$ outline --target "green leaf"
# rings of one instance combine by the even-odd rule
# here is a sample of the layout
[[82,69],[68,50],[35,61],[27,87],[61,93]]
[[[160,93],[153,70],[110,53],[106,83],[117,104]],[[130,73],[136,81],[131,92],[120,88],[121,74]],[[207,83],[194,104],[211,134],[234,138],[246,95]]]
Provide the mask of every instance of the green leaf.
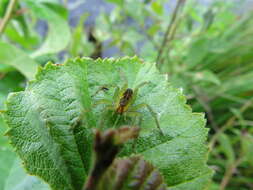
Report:
[[[145,107],[138,109],[139,114],[120,119],[116,126],[127,125],[140,125],[141,131],[139,138],[125,145],[119,156],[127,156],[134,153],[143,155],[145,159],[159,169],[163,176],[167,185],[175,190],[180,189],[189,185],[191,189],[200,190],[209,183],[212,172],[206,165],[207,149],[205,143],[208,130],[205,126],[205,120],[203,114],[193,113],[190,107],[186,105],[186,100],[181,91],[173,88],[169,85],[165,75],[160,74],[153,63],[144,63],[135,57],[127,58],[119,59],[92,60],[87,58],[73,60],[69,60],[66,64],[58,66],[50,63],[36,75],[36,80],[31,82],[25,91],[11,94],[8,98],[5,119],[10,128],[8,134],[13,145],[24,163],[25,167],[30,174],[39,176],[51,185],[52,189],[80,190],[86,178],[87,173],[91,167],[92,133],[92,128],[99,127],[102,120],[105,128],[110,128],[115,121],[112,115],[104,116],[109,112],[104,105],[92,106],[97,100],[106,98],[114,106],[113,96],[116,86],[123,87],[127,81],[128,87],[133,89],[142,83],[147,82],[144,86],[140,87],[135,104],[146,103],[154,110],[152,115]],[[108,92],[100,92],[95,96],[91,96],[103,86],[108,86]],[[156,114],[163,135],[161,135],[154,118]],[[138,120],[137,115],[142,117]]]
[[84,34],[85,33],[84,26],[85,20],[88,18],[89,14],[87,13],[85,13],[80,17],[78,25],[74,28],[72,34],[72,38],[69,49],[70,53],[73,57],[83,55],[88,56],[92,54],[93,51],[94,53],[94,44],[90,43]]
[[196,82],[203,81],[209,82],[217,85],[220,85],[221,83],[219,79],[212,71],[208,70],[202,70],[204,71],[197,72],[193,74],[194,78],[194,79]]
[[14,161],[16,157],[15,153],[9,148],[3,147],[2,143],[0,149],[0,164],[1,162],[0,169],[1,173],[0,174],[0,189],[4,189],[4,187],[6,183],[6,181],[10,173],[10,168],[11,168]]
[[[57,53],[62,50],[66,48],[69,42],[71,37],[70,30],[68,23],[66,19],[66,12],[63,8],[56,4],[53,4],[40,2],[29,0],[24,1],[26,2],[29,7],[38,18],[43,19],[47,21],[49,26],[49,31],[45,40],[45,41],[41,47],[34,52],[31,56],[33,57],[37,57],[46,54],[50,54]],[[56,8],[59,7],[61,8]]]
[[243,138],[241,138],[242,148],[242,150],[244,155],[244,159],[252,168],[253,166],[253,159],[252,161],[253,155],[253,135],[249,134],[244,134]]
[[11,72],[7,73],[1,78],[0,83],[0,110],[4,109],[4,102],[6,99],[9,93],[11,92],[23,90],[24,84],[24,79],[25,79],[20,73],[16,72]]
[[3,64],[8,65],[13,67],[19,71],[25,76],[29,79],[33,79],[37,70],[38,65],[37,64],[37,63],[30,58],[26,53],[19,49],[9,44],[4,42],[0,42],[0,50],[1,48],[0,55],[0,64]]
[[[0,111],[0,172],[0,189],[3,190],[7,179],[10,174],[11,168],[17,156],[14,152],[8,141],[7,137],[5,136],[4,135],[7,129],[7,127],[3,120],[2,116]],[[8,93],[15,91],[19,91],[23,89],[21,83],[23,82],[24,78],[22,75],[17,72],[10,72],[6,74],[0,79],[0,110],[4,110],[4,106],[3,104],[7,97]]]
[[154,1],[153,1],[151,5],[151,7],[155,13],[159,15],[163,15],[163,8],[164,8],[162,4],[158,2]]
[[5,127],[1,114],[0,117],[0,164],[1,162],[0,167],[0,189],[4,189],[7,177],[9,176],[10,170],[11,167],[16,157],[15,153],[12,150],[8,143],[8,142],[7,138],[3,136],[6,129],[6,125]]
[[218,139],[221,146],[221,149],[222,151],[225,155],[227,159],[227,163],[228,165],[234,162],[235,158],[235,155],[232,144],[230,141],[229,137],[227,135],[223,134],[221,134]]
[[24,169],[22,167],[21,163],[19,159],[15,159],[13,165],[10,169],[10,172],[6,181],[5,189],[4,187],[3,190],[49,190],[49,186],[36,177],[34,176],[29,176],[29,175],[25,173]]
[[8,0],[0,0],[0,17],[2,18],[4,16],[6,9],[8,5]]

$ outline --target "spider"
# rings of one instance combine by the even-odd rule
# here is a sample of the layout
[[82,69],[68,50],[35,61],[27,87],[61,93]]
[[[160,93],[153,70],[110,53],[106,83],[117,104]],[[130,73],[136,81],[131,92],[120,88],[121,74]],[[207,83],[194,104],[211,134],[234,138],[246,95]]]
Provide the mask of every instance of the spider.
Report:
[[[110,100],[103,98],[98,100],[95,105],[104,104],[105,106],[105,113],[110,110],[113,114],[117,116],[113,125],[113,127],[115,127],[119,121],[119,119],[123,117],[126,120],[127,117],[133,117],[137,118],[138,117],[141,121],[141,113],[137,111],[142,108],[146,108],[150,113],[154,120],[158,129],[163,136],[163,134],[157,116],[157,115],[153,110],[151,106],[145,103],[143,103],[135,105],[135,102],[137,98],[139,88],[149,83],[150,82],[144,82],[142,83],[141,83],[133,89],[129,88],[127,83],[121,88],[120,89],[117,85],[116,87],[113,96],[113,102]],[[92,97],[96,96],[100,91],[104,91],[104,92],[109,90],[109,88],[105,86],[101,86],[95,93]],[[103,123],[103,119],[102,117],[102,121]]]

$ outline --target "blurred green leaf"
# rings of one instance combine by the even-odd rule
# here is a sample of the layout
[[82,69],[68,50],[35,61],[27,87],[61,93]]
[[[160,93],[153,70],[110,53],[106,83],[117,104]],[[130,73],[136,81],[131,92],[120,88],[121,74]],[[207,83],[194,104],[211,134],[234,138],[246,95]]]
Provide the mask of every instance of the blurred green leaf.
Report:
[[8,178],[6,179],[5,188],[2,189],[4,190],[50,190],[49,186],[41,180],[34,176],[31,176],[27,174],[21,164],[21,162],[19,159],[15,159],[13,162],[12,167],[9,168],[10,171],[8,175],[7,176]]
[[3,110],[4,108],[4,102],[6,99],[9,93],[17,91],[23,90],[25,84],[24,83],[25,78],[19,73],[17,72],[8,72],[10,73],[3,74],[2,78],[0,80],[0,110]]
[[38,66],[36,62],[29,57],[26,53],[19,49],[9,44],[4,42],[0,42],[0,64],[3,64],[8,65],[13,67],[19,71],[30,80],[34,78],[35,74],[37,71]]
[[[56,8],[61,6],[60,5],[47,3],[40,3],[36,1],[29,0],[25,0],[28,6],[39,19],[43,19],[47,21],[49,26],[49,30],[46,38],[42,46],[34,52],[32,53],[32,57],[37,57],[42,55],[49,54],[57,53],[62,50],[66,48],[70,41],[71,36],[70,31],[67,20],[64,18],[63,11],[65,15],[65,13],[62,8]],[[58,10],[57,12],[55,11]]]
[[193,73],[194,80],[197,81],[203,81],[210,82],[214,84],[219,85],[221,84],[221,81],[219,79],[212,71],[208,70],[203,70],[205,71],[201,71],[199,72]]
[[5,30],[5,34],[11,42],[13,42],[17,43],[25,48],[30,49],[30,50],[34,48],[34,47],[38,42],[38,36],[32,35],[28,34],[30,35],[25,34],[22,32],[20,32],[21,29],[19,23],[15,24],[9,24],[7,28]]
[[2,18],[4,16],[6,9],[8,5],[9,0],[0,0],[0,18]]
[[163,8],[164,8],[162,4],[156,1],[153,1],[151,5],[152,8],[155,13],[159,15],[163,15]]
[[239,109],[234,108],[230,108],[230,110],[234,115],[237,119],[242,127],[246,127],[246,124],[244,120],[243,115]]
[[73,57],[78,56],[90,56],[94,50],[94,44],[88,41],[87,36],[89,33],[88,32],[84,30],[84,23],[87,18],[88,18],[89,14],[85,13],[81,16],[81,17],[78,24],[74,29],[72,33],[72,38],[69,49],[70,53]]
[[1,115],[0,116],[0,172],[0,189],[4,189],[5,183],[6,185],[6,180],[8,177],[10,173],[10,168],[12,167],[13,163],[16,158],[16,154],[14,153],[12,149],[8,143],[7,137],[4,136],[4,134],[7,128],[6,125],[5,125]]
[[122,6],[124,4],[124,0],[105,0],[111,3],[118,4],[116,5]]
[[233,163],[235,160],[235,155],[232,144],[228,136],[224,134],[220,134],[218,140],[220,144],[220,147],[222,151],[225,155],[227,160],[227,163],[228,165]]
[[244,161],[245,161],[251,165],[252,168],[253,166],[253,159],[252,161],[253,155],[253,135],[248,133],[247,133],[243,135],[241,140],[242,142],[242,149],[244,156]]

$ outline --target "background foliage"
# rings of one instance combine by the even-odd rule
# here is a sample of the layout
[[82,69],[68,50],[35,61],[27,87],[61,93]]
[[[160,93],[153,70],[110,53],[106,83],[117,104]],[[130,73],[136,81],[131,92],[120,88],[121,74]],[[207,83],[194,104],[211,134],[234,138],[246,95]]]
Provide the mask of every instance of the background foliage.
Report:
[[[3,104],[9,92],[22,90],[25,86],[27,79],[33,79],[38,65],[44,65],[49,59],[60,64],[69,57],[82,56],[89,56],[94,58],[106,56],[120,57],[124,55],[137,55],[147,61],[156,61],[161,72],[166,74],[171,84],[176,87],[182,88],[195,112],[205,112],[210,130],[209,141],[210,152],[209,159],[209,164],[215,171],[212,184],[210,189],[244,190],[253,188],[253,133],[252,126],[253,62],[253,26],[252,11],[248,8],[252,1],[222,1],[216,0],[206,4],[202,1],[192,0],[185,1],[151,0],[140,1],[130,0],[108,0],[103,2],[112,7],[109,11],[102,11],[94,18],[86,12],[78,16],[74,23],[71,19],[69,24],[69,11],[80,5],[69,1],[60,2],[52,0],[23,0],[16,4],[5,28],[0,33],[0,109],[5,109]],[[0,162],[7,163],[0,166],[3,171],[11,174],[15,168],[15,164],[19,162],[4,136],[0,138]],[[0,189],[4,189],[12,179],[19,188],[38,183],[37,179],[26,176],[20,167],[20,176],[26,179],[26,183],[20,184],[14,177],[0,176]],[[2,24],[8,8],[9,0],[0,0],[0,15]],[[1,121],[0,133],[3,134],[6,129],[5,124]],[[177,12],[173,11],[178,6]],[[42,184],[41,189],[45,188]]]

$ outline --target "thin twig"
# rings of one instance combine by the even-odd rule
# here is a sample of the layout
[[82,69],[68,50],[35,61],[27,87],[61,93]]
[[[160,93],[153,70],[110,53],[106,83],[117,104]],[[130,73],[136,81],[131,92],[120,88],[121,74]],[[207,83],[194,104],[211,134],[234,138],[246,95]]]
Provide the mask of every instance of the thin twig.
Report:
[[[231,116],[233,117],[230,117],[224,125],[217,131],[215,135],[214,134],[211,140],[210,139],[209,148],[210,148],[209,150],[210,152],[213,148],[219,136],[220,135],[231,126],[233,125],[236,120],[236,116]],[[247,110],[251,105],[252,107],[252,99],[251,99],[246,102],[245,103],[240,109],[241,114],[242,113]]]
[[220,190],[224,190],[229,182],[229,181],[234,173],[236,169],[240,164],[243,160],[243,157],[241,157],[234,161],[228,169],[227,169],[223,179],[222,180],[220,187]]
[[178,15],[178,14],[180,7],[184,7],[182,6],[184,5],[186,0],[178,0],[176,6],[176,7],[173,12],[172,14],[172,18],[168,26],[164,36],[163,41],[160,47],[156,61],[157,64],[160,64],[160,60],[164,50],[168,42],[169,42],[168,39],[170,39],[169,36],[173,27],[174,24]]
[[0,35],[3,33],[10,19],[11,19],[12,13],[18,0],[10,0],[10,1],[7,8],[6,12],[0,24]]

